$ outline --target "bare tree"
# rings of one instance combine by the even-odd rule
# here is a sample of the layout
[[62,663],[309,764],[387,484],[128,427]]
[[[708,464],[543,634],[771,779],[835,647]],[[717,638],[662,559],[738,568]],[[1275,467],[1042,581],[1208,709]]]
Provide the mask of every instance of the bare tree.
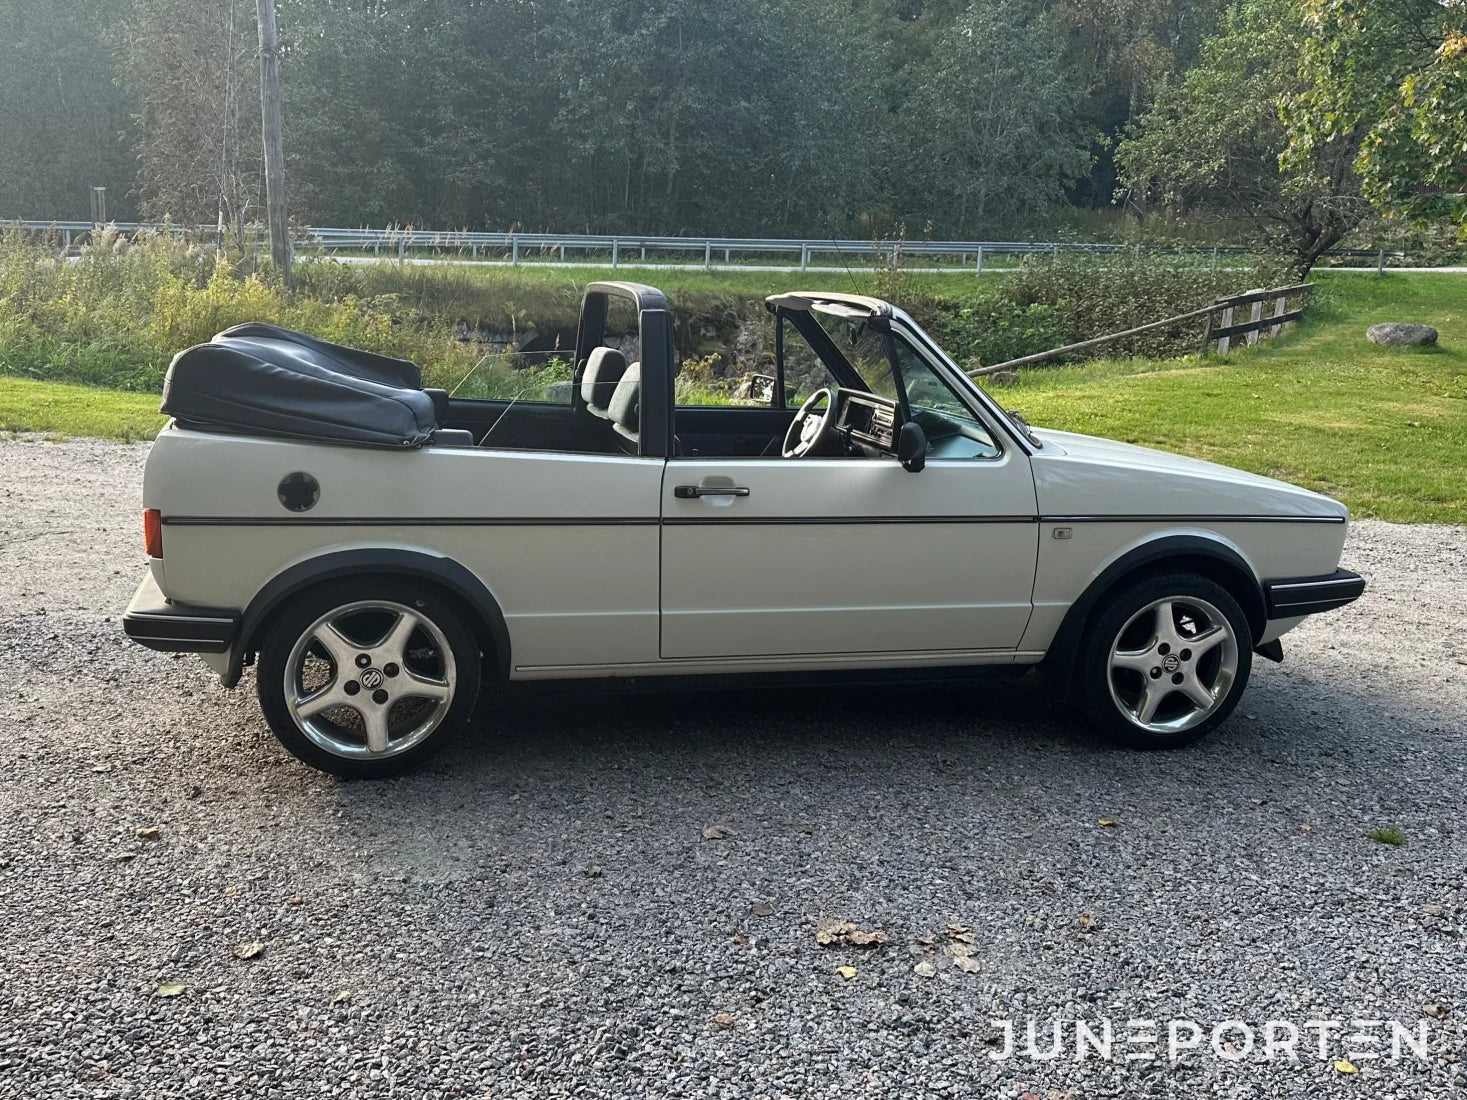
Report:
[[141,134],[139,191],[145,216],[190,224],[217,224],[222,238],[228,233],[242,250],[248,224],[258,216],[262,186],[262,165],[259,118],[254,108],[257,88],[255,13],[245,0],[138,0],[124,34],[128,78],[136,101]]

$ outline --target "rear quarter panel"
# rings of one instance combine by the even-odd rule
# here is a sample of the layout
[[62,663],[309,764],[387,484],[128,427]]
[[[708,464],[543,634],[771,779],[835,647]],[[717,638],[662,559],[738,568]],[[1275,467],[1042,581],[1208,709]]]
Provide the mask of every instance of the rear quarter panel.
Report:
[[[337,550],[386,547],[438,554],[457,561],[477,575],[502,608],[514,649],[513,664],[658,659],[658,507],[662,468],[661,459],[449,448],[391,451],[190,432],[172,427],[161,433],[145,468],[144,503],[164,516],[164,553],[159,585],[171,600],[242,609],[271,578],[297,563]],[[276,497],[279,481],[296,470],[310,473],[321,485],[319,502],[307,513],[289,513]]]

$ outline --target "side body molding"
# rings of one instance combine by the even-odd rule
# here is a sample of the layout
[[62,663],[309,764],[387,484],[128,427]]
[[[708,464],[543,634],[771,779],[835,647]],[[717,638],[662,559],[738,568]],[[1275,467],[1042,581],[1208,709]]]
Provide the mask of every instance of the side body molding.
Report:
[[1223,542],[1200,535],[1178,534],[1161,537],[1133,548],[1119,557],[1097,575],[1067,611],[1044,659],[1043,665],[1057,676],[1067,691],[1088,616],[1104,596],[1129,576],[1152,566],[1172,563],[1201,571],[1229,588],[1238,599],[1256,636],[1262,632],[1266,621],[1266,607],[1260,582],[1242,556]]
[[470,612],[468,625],[492,648],[495,668],[506,679],[510,666],[510,637],[501,607],[481,580],[465,566],[447,557],[420,551],[386,548],[366,548],[327,553],[287,568],[266,583],[250,602],[243,614],[237,643],[232,650],[229,668],[222,678],[225,687],[233,687],[239,680],[245,654],[258,649],[261,630],[278,608],[292,596],[316,584],[349,577],[375,574],[421,579],[441,586],[463,600]]

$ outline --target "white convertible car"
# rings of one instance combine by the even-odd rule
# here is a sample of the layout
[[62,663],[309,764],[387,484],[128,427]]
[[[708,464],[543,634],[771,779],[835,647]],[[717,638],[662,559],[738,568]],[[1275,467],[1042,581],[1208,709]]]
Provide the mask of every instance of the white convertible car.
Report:
[[[344,776],[383,776],[419,763],[467,724],[482,681],[1045,665],[1109,736],[1142,748],[1187,744],[1226,720],[1244,690],[1254,654],[1281,660],[1280,636],[1308,615],[1350,603],[1365,585],[1339,566],[1348,510],[1324,495],[1217,465],[1081,435],[1032,429],[976,386],[905,313],[876,298],[808,292],[771,297],[776,360],[755,404],[679,405],[673,318],[659,290],[619,281],[586,288],[571,381],[511,400],[468,400],[421,388],[418,367],[263,325],[241,325],[175,358],[162,404],[171,417],[148,457],[144,487],[146,548],[152,562],[123,619],[129,637],[155,650],[199,652],[231,687],[253,663],[262,710],[284,747],[312,766]],[[608,332],[610,310],[630,318],[618,339]]]

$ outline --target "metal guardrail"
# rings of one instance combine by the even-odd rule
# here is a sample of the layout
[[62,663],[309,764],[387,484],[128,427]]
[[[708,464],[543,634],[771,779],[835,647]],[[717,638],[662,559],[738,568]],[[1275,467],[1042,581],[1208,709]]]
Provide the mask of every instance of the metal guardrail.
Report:
[[[1258,249],[1240,246],[1142,246],[1105,242],[962,241],[868,241],[837,239],[688,237],[644,235],[580,235],[383,228],[307,227],[297,235],[296,248],[328,252],[336,250],[369,251],[380,256],[385,248],[401,260],[410,251],[455,251],[476,257],[498,253],[515,265],[528,256],[552,256],[563,263],[568,251],[610,255],[610,267],[617,268],[633,252],[639,262],[646,260],[648,251],[702,257],[704,266],[711,268],[717,254],[726,265],[739,257],[781,255],[796,257],[803,272],[818,255],[890,261],[899,256],[951,257],[980,275],[992,257],[1067,252],[1103,254],[1139,249],[1155,254],[1210,255],[1215,266],[1221,256],[1254,253]],[[99,227],[88,221],[9,220],[0,223],[33,231],[61,233],[66,247]],[[1323,255],[1371,257],[1382,271],[1387,259],[1405,259],[1405,252],[1377,249],[1331,249]],[[108,224],[122,232],[162,232],[163,224],[117,222]],[[218,226],[172,226],[169,231],[205,236],[218,235]]]

